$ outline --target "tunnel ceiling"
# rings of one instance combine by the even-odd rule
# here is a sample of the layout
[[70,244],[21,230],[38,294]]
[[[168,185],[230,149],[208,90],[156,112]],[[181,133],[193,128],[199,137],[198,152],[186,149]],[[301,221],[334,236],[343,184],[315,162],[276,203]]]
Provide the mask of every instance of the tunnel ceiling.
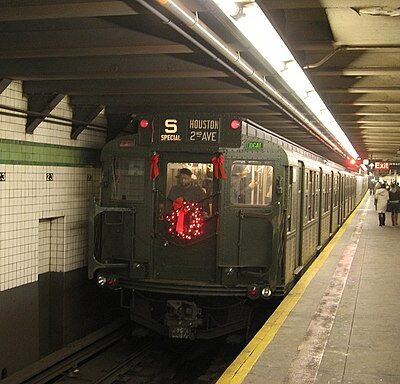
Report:
[[[156,2],[146,2],[179,26],[191,41],[136,1],[21,0],[17,2],[0,0],[0,92],[6,87],[10,79],[22,80],[24,93],[28,98],[28,109],[38,112],[48,111],[65,95],[69,96],[76,120],[90,122],[104,107],[109,119],[109,137],[124,129],[130,116],[162,112],[195,111],[239,114],[260,124],[277,133],[333,160],[343,162],[342,158],[324,145],[304,126],[290,116],[272,99],[256,91],[240,70],[235,74],[226,68],[226,60],[191,29],[183,25]],[[395,159],[400,151],[400,13],[394,1],[342,0],[258,0],[259,4],[270,18],[306,72],[328,107],[362,158]],[[304,114],[308,114],[270,71],[268,66],[236,32],[207,0],[182,2],[220,37],[243,57]],[[71,136],[76,138],[85,126],[74,126]],[[34,134],[35,122],[31,118],[26,131]]]

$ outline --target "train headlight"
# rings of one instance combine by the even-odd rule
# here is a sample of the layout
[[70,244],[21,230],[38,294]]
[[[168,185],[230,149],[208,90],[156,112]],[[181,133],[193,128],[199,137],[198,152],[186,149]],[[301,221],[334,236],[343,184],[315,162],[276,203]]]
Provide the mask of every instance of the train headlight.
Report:
[[102,275],[98,275],[97,278],[97,284],[100,286],[105,286],[107,282],[107,278],[106,277]]
[[268,287],[266,287],[261,290],[261,295],[265,298],[267,298],[271,296],[272,292],[270,288]]

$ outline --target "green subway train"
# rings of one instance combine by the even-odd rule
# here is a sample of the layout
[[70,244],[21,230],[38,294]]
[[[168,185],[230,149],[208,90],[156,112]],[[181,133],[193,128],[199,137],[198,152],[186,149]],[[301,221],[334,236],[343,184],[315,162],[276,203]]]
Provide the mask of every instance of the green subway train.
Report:
[[246,329],[256,307],[267,304],[274,296],[285,296],[364,196],[367,189],[367,176],[352,172],[283,138],[252,122],[231,115],[189,114],[176,113],[156,116],[145,116],[137,121],[137,133],[118,137],[105,145],[101,155],[103,173],[99,198],[94,202],[90,215],[88,273],[100,286],[121,290],[121,306],[129,309],[132,320],[163,335],[181,339],[213,338]]

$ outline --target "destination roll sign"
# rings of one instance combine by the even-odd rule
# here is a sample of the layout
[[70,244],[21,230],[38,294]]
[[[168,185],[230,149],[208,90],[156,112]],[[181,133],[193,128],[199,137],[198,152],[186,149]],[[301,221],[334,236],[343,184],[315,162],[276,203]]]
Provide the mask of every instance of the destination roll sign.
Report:
[[209,144],[215,144],[219,143],[221,124],[221,119],[217,118],[216,119],[206,118],[178,118],[170,117],[172,118],[160,119],[159,134],[158,138],[160,143],[171,142],[191,143],[202,144],[202,143]]
[[139,125],[140,142],[143,146],[151,144],[166,150],[184,146],[198,145],[211,148],[226,147],[240,147],[241,143],[242,120],[235,116],[223,114],[221,115],[216,115],[204,113],[173,113],[169,114],[163,114],[156,116],[147,116],[139,120],[139,124],[145,120],[146,124]]

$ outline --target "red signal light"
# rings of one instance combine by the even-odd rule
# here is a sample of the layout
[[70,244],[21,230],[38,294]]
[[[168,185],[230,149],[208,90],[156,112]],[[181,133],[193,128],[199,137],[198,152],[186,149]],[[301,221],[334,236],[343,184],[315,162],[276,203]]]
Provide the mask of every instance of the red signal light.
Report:
[[237,129],[241,127],[241,121],[236,119],[235,119],[231,121],[230,125],[231,129]]
[[144,129],[148,127],[150,123],[149,122],[147,119],[141,119],[139,122],[139,126]]
[[356,164],[356,160],[352,158],[351,160],[350,158],[350,165],[355,165]]

